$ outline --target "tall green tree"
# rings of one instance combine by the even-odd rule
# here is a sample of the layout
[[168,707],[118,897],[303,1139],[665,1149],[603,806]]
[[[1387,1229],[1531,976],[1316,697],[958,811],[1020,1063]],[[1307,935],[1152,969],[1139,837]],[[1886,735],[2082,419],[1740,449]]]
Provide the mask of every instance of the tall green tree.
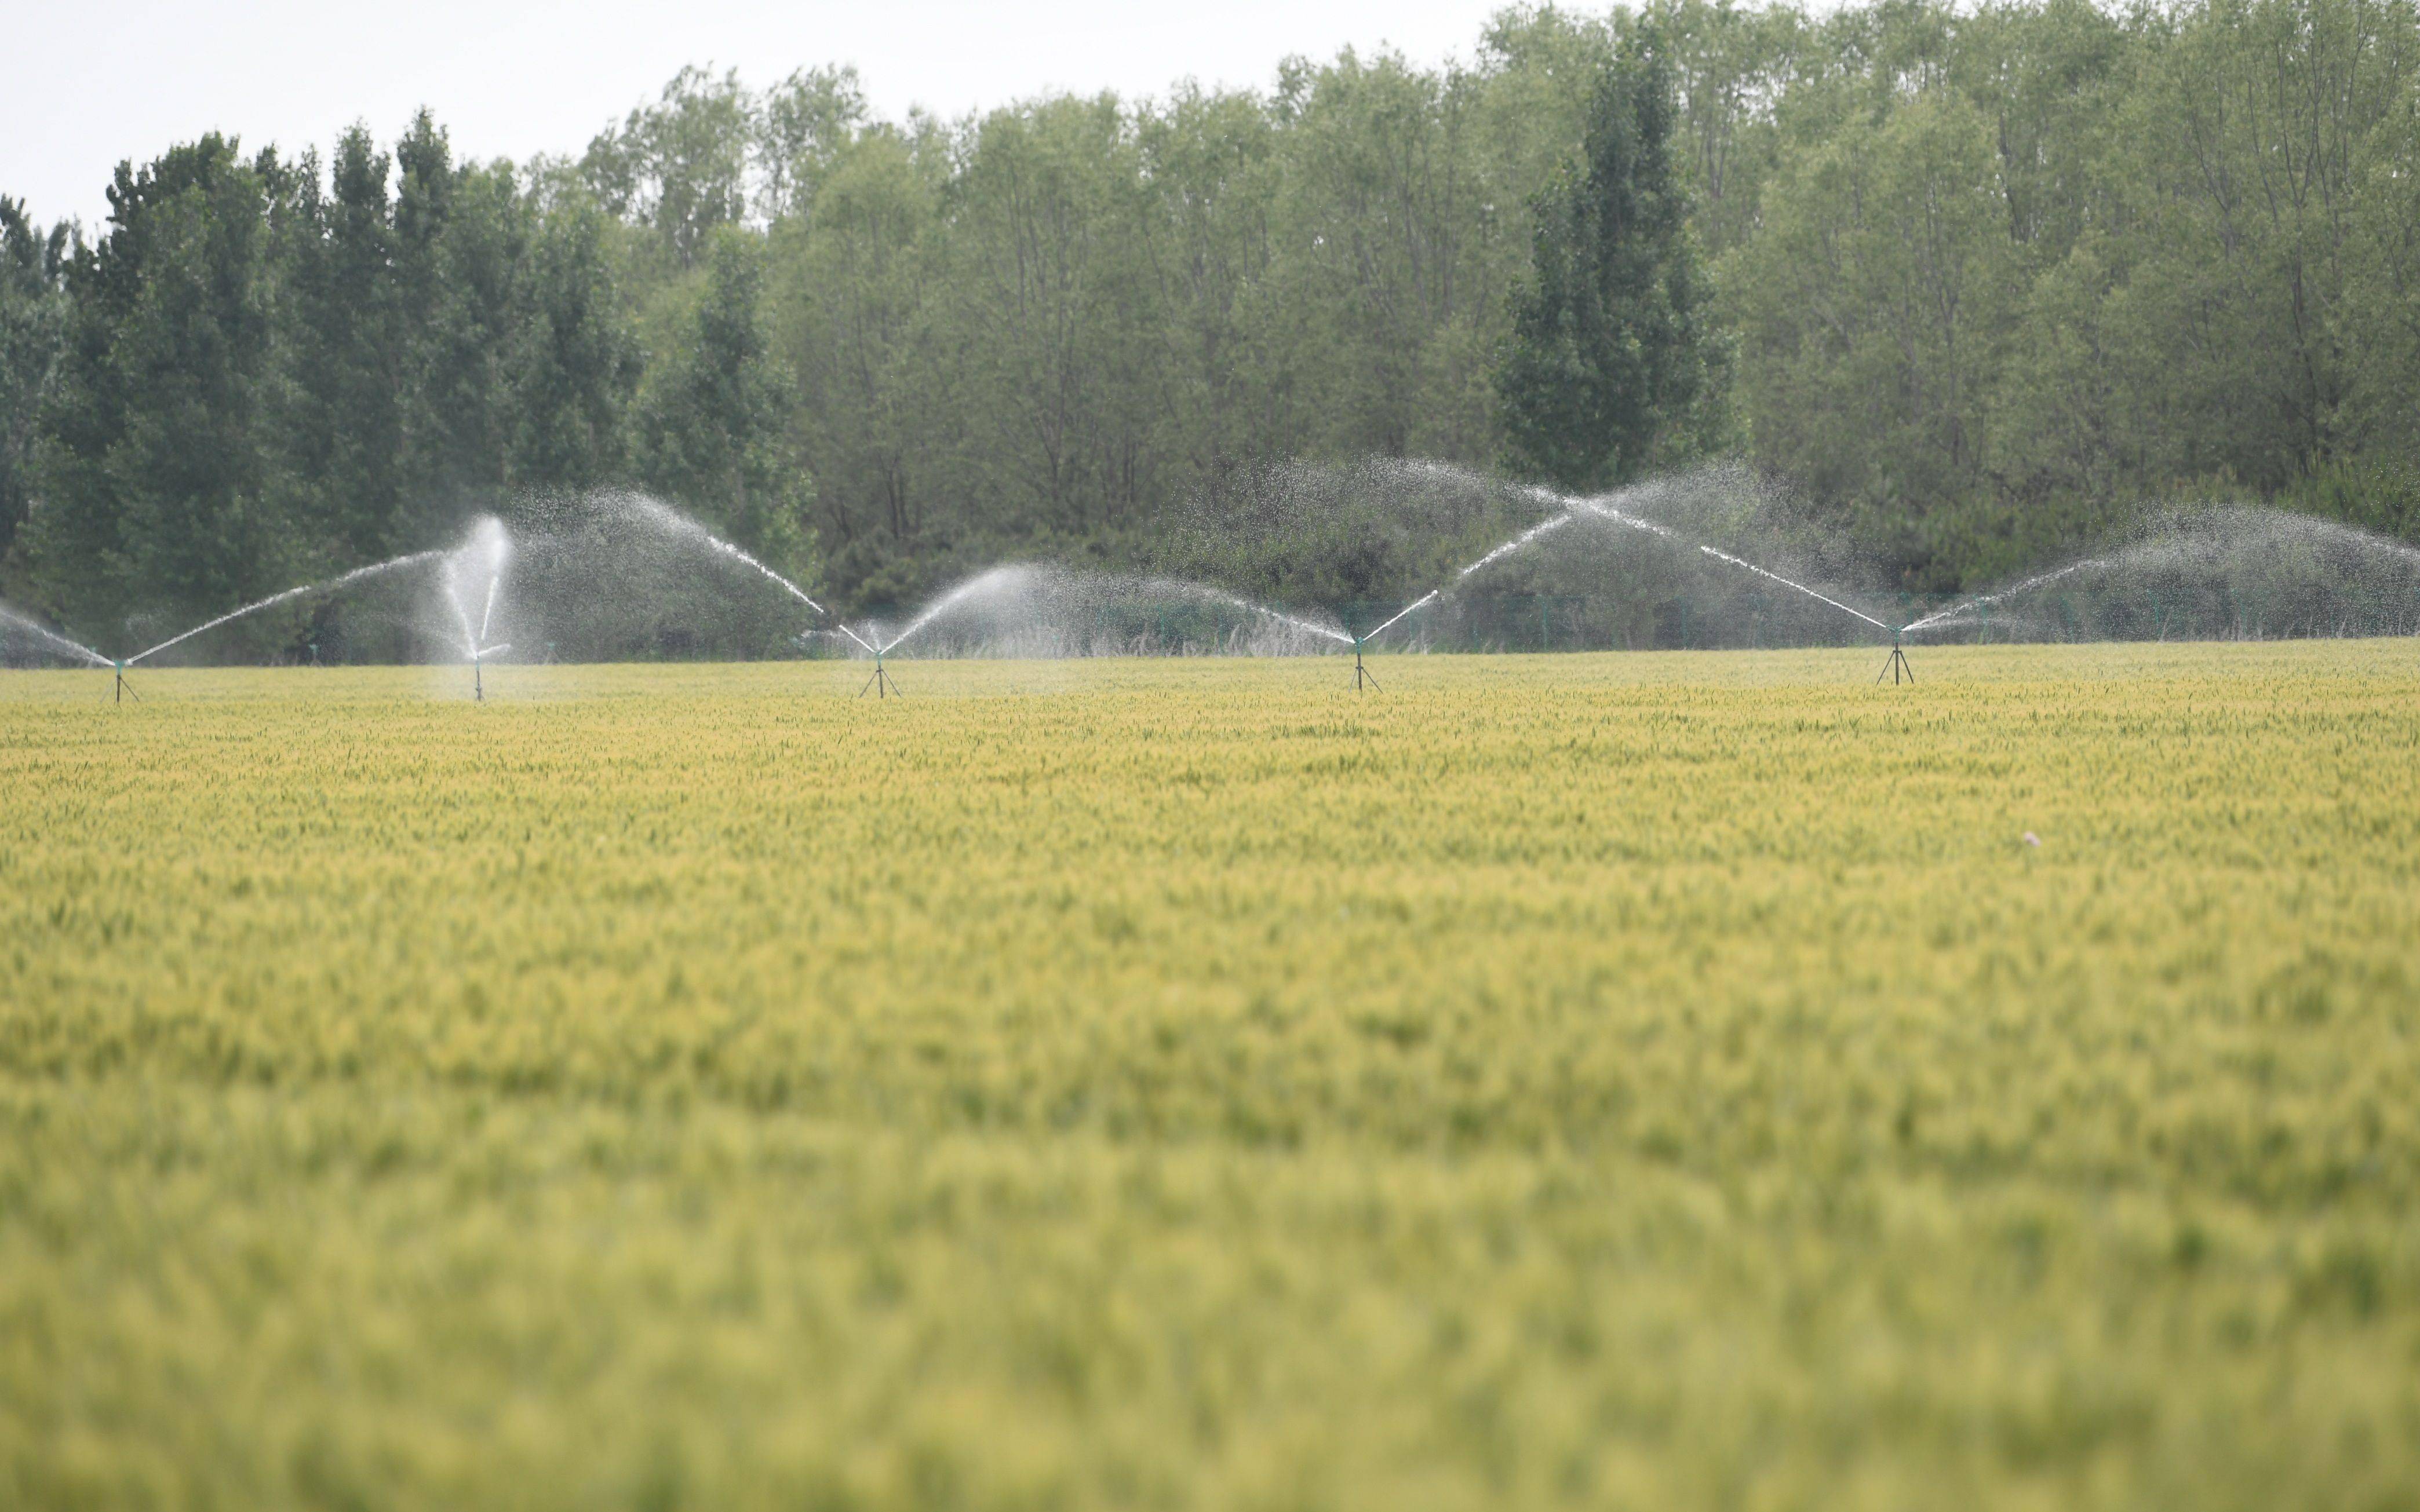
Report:
[[696,265],[714,228],[741,221],[748,212],[751,155],[759,134],[759,106],[732,70],[719,76],[692,66],[680,70],[654,102],[632,111],[619,130],[609,130],[594,139],[581,163],[586,185],[609,209],[654,229],[662,248],[680,269]]
[[1515,298],[1512,330],[1496,379],[1510,458],[1516,469],[1569,488],[1603,488],[1698,454],[1713,440],[1719,397],[1714,341],[1683,188],[1671,161],[1675,107],[1668,68],[1655,32],[1641,28],[1602,75],[1590,109],[1582,149],[1544,193],[1538,209],[1531,281]]
[[729,227],[707,239],[704,285],[684,342],[650,370],[636,416],[640,472],[652,488],[728,530],[745,548],[797,575],[810,573],[815,539],[807,515],[814,494],[791,425],[795,378],[771,352],[762,306],[763,252],[754,239]]
[[1938,88],[1895,110],[1880,129],[1857,121],[1790,161],[1786,181],[1768,193],[1762,235],[1734,254],[1732,297],[1745,355],[1742,382],[1761,455],[1823,503],[1838,509],[1911,571],[1950,548],[1988,487],[2001,380],[2021,283],[1994,177],[1992,137],[1977,107],[1952,91]]
[[611,483],[623,478],[627,455],[626,418],[643,362],[621,296],[610,253],[608,220],[593,203],[576,193],[550,208],[529,250],[525,299],[516,332],[510,378],[514,426],[509,455],[511,479],[532,486],[581,488]]
[[857,70],[849,66],[798,69],[765,97],[757,113],[754,149],[760,164],[759,209],[768,221],[811,215],[820,185],[868,120],[868,107]]
[[1471,324],[1487,303],[1477,258],[1483,238],[1482,190],[1469,126],[1477,88],[1469,75],[1425,73],[1392,53],[1363,58],[1348,51],[1327,67],[1282,74],[1275,106],[1284,123],[1271,211],[1278,242],[1264,289],[1249,316],[1267,363],[1264,380],[1305,398],[1269,415],[1271,431],[1253,449],[1333,455],[1466,455],[1483,442],[1485,344],[1469,339]]
[[0,196],[0,570],[5,570],[33,499],[33,463],[40,408],[50,391],[64,345],[69,309],[64,282],[66,266],[74,251],[71,224],[62,222],[46,231],[31,223],[21,201]]
[[1140,517],[1151,482],[1143,473],[1158,459],[1153,428],[1160,416],[1160,316],[1146,248],[1153,210],[1140,180],[1136,145],[1114,98],[1052,100],[1031,109],[995,112],[975,128],[969,157],[953,182],[941,316],[972,341],[950,371],[951,390],[968,408],[954,481],[959,496],[986,501],[985,517],[960,520],[960,536],[996,549],[1005,537],[1078,539],[1131,526]]
[[396,230],[389,186],[392,162],[365,127],[356,124],[339,136],[323,193],[315,161],[305,159],[301,186],[302,224],[286,239],[287,262],[280,284],[275,341],[285,382],[278,432],[285,443],[284,471],[298,497],[295,510],[316,521],[316,534],[338,562],[362,563],[400,548],[407,537],[399,518],[407,315],[396,268]]
[[[110,233],[68,266],[72,310],[56,387],[45,410],[41,509],[29,523],[31,557],[52,600],[92,633],[136,634],[280,586],[311,544],[304,524],[279,508],[266,391],[271,379],[271,290],[266,187],[282,173],[272,154],[244,163],[233,141],[212,133],[140,169],[121,163],[110,192]],[[147,612],[168,617],[129,626]]]
[[931,568],[920,560],[943,494],[934,476],[945,441],[936,422],[926,272],[944,174],[939,144],[886,129],[865,132],[839,153],[820,181],[812,216],[785,220],[773,232],[769,293],[784,352],[797,375],[799,409],[818,497],[819,533],[831,573],[861,601],[892,602],[914,594]]
[[396,274],[404,340],[403,427],[396,530],[397,539],[417,544],[449,535],[469,516],[493,508],[511,480],[510,455],[517,404],[511,385],[514,349],[528,318],[528,265],[535,211],[508,164],[456,164],[444,131],[423,111],[394,149],[399,172],[394,216]]

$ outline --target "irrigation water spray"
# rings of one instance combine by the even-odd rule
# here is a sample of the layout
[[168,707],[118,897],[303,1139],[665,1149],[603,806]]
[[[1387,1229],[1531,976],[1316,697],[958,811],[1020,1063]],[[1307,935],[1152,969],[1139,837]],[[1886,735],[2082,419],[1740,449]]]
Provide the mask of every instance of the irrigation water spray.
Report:
[[[1913,682],[1907,646],[1914,639],[1978,623],[1992,608],[2086,579],[2104,587],[2095,625],[2125,635],[2128,594],[2167,595],[2158,613],[2168,615],[2182,592],[2157,575],[2196,574],[2206,580],[2197,625],[2235,623],[2217,617],[2223,609],[2246,623],[2233,633],[2259,634],[2288,617],[2255,607],[2236,589],[2257,568],[2273,587],[2279,560],[2312,560],[2339,581],[2360,576],[2370,596],[2357,605],[2345,594],[2289,608],[2292,624],[2312,634],[2345,627],[2405,626],[2419,605],[2420,552],[2339,527],[2252,511],[2207,512],[2191,521],[2162,520],[2127,550],[2053,569],[1929,614],[1887,620],[1789,563],[1791,548],[1767,561],[1730,537],[1741,528],[1806,532],[1769,510],[1753,476],[1719,468],[1582,499],[1494,480],[1436,463],[1373,463],[1352,469],[1281,468],[1256,474],[1236,513],[1193,531],[1203,560],[1219,560],[1220,542],[1240,530],[1246,553],[1256,530],[1268,565],[1282,563],[1285,544],[1374,529],[1379,552],[1419,548],[1404,523],[1448,532],[1508,509],[1538,516],[1359,635],[1317,614],[1284,610],[1201,581],[1024,564],[995,566],[946,587],[896,627],[842,622],[799,584],[669,506],[627,495],[592,498],[581,506],[597,516],[643,521],[652,532],[757,575],[824,622],[809,633],[844,641],[874,664],[860,695],[900,692],[888,662],[903,654],[1077,656],[1210,642],[1262,652],[1331,648],[1355,652],[1357,688],[1377,687],[1365,657],[1387,637],[1583,520],[1641,535],[1740,580],[1748,602],[1761,605],[1760,584],[1888,643],[1877,681]],[[601,559],[582,564],[581,580],[608,568]],[[473,626],[465,645],[494,654]],[[1674,521],[1673,510],[1695,512],[1687,528]]]
[[337,591],[354,584],[442,557],[443,551],[428,550],[402,555],[322,580],[291,588],[252,602],[196,625],[125,659],[124,665],[130,666],[216,628],[286,602],[315,594]]
[[43,642],[94,665],[113,671],[113,701],[121,702],[133,692],[125,676],[131,667],[208,632],[284,603],[313,594],[336,592],[351,585],[443,557],[442,551],[429,550],[403,555],[267,595],[223,613],[124,658],[113,658],[45,627],[20,613],[0,605],[0,621],[30,633]]
[[696,520],[659,501],[641,496],[615,496],[631,514],[674,538],[690,540],[717,556],[752,570],[820,616],[831,620],[831,630],[877,658],[876,685],[889,687],[891,681],[881,673],[879,650],[787,576],[780,572],[743,548],[719,535]]
[[2412,634],[2420,631],[2420,548],[2350,526],[2302,515],[2237,505],[2164,510],[2138,523],[2133,539],[2110,550],[2036,573],[1920,617],[1903,628],[1909,636],[1966,630],[2048,639],[2207,637],[2254,640],[2273,635]]
[[993,568],[945,592],[910,621],[907,626],[888,639],[870,643],[851,630],[847,633],[861,645],[869,645],[874,660],[873,673],[858,697],[861,698],[871,691],[880,700],[902,690],[886,670],[886,660],[891,652],[962,605],[983,595],[999,594],[1021,586],[1035,570],[1019,564]]
[[[464,653],[474,671],[474,702],[484,702],[484,661],[511,649],[509,644],[488,643],[503,577],[511,554],[511,540],[502,522],[491,517],[483,518],[473,527],[469,540],[448,556],[440,578],[443,592],[460,627]],[[475,627],[462,593],[467,585],[483,602]],[[484,593],[475,586],[485,577]]]
[[[1089,571],[1030,563],[995,567],[953,585],[924,605],[896,633],[876,633],[873,645],[878,668],[908,643],[954,632],[963,647],[971,633],[980,646],[1019,654],[1083,655],[1106,644],[1123,652],[1165,642],[1166,620],[1228,622],[1233,644],[1249,631],[1251,646],[1270,650],[1311,643],[1352,647],[1356,639],[1341,627],[1247,598],[1225,589],[1171,578]],[[867,691],[896,685],[887,677],[868,682]]]
[[1902,674],[1913,682],[1897,633],[1886,622],[1823,591],[1710,544],[1689,538],[1672,527],[1622,510],[1609,501],[1609,497],[1574,498],[1533,486],[1524,489],[1528,498],[1558,511],[1460,568],[1452,579],[1420,595],[1356,641],[1357,687],[1360,645],[1438,603],[1469,579],[1579,518],[1588,517],[1650,535],[1780,586],[1843,613],[1893,638],[1891,656],[1884,670],[1897,683]]
[[1690,540],[1668,526],[1627,513],[1601,500],[1571,500],[1572,509],[1625,528],[1644,532],[1693,549],[1709,559],[1752,574],[1844,613],[1892,637],[1891,652],[1876,683],[1886,673],[1897,687],[1903,674],[1910,685],[1914,680],[1900,643],[1901,631],[1895,630],[1885,622],[1811,586],[1706,543]]
[[[1280,639],[1255,633],[1251,644],[1264,650],[1311,641],[1353,651],[1356,689],[1380,687],[1365,657],[1380,637],[1438,604],[1477,577],[1586,517],[1641,531],[1777,583],[1881,628],[1882,622],[1812,587],[1624,511],[1605,499],[1576,500],[1523,486],[1510,492],[1553,512],[1487,550],[1368,631],[1359,634],[1211,585],[1171,578],[1082,572],[1028,564],[1008,564],[977,574],[941,592],[892,635],[849,625],[787,576],[675,509],[649,498],[625,494],[593,496],[582,505],[591,518],[625,518],[752,572],[829,623],[816,632],[844,639],[876,664],[861,692],[885,697],[901,690],[887,663],[903,647],[953,623],[973,620],[1028,648],[1057,621],[1058,653],[1095,643],[1074,623],[1089,612],[1096,637],[1103,625],[1134,618],[1134,606],[1151,602],[1196,606],[1193,611],[1232,612]],[[124,668],[237,619],[309,594],[327,592],[422,563],[440,562],[439,582],[473,675],[474,699],[484,702],[484,665],[511,648],[493,640],[504,576],[516,548],[501,521],[481,520],[464,544],[451,550],[415,552],[259,599],[194,627],[118,663],[18,617],[27,630],[94,664],[112,667],[122,681]],[[1500,487],[1444,464],[1406,464],[1388,475],[1397,486]]]
[[[1373,530],[1379,553],[1418,548],[1404,521],[1428,529],[1463,530],[1486,512],[1544,513],[1359,635],[1318,613],[1286,610],[1199,580],[1021,564],[997,566],[949,586],[892,633],[872,623],[847,625],[790,578],[671,507],[635,495],[598,495],[565,501],[582,512],[570,534],[543,527],[523,544],[486,518],[454,549],[410,553],[251,601],[119,660],[0,604],[0,634],[29,642],[37,654],[112,671],[114,698],[133,697],[128,669],[214,629],[289,601],[432,563],[460,655],[473,667],[474,699],[484,702],[484,663],[511,650],[497,635],[509,606],[526,619],[531,605],[502,591],[505,576],[580,606],[675,606],[678,598],[597,594],[595,585],[647,561],[674,562],[645,541],[681,542],[684,559],[731,563],[766,580],[826,623],[808,633],[844,640],[875,664],[861,695],[901,692],[887,662],[908,648],[946,638],[953,654],[1081,655],[1205,644],[1261,654],[1332,648],[1353,651],[1356,689],[1379,687],[1365,659],[1381,637],[1455,598],[1479,578],[1583,520],[1647,536],[1689,556],[1776,587],[1889,639],[1889,654],[1876,681],[1914,682],[1905,645],[1918,636],[1976,632],[2064,639],[2420,632],[2420,549],[2335,523],[2243,507],[2174,511],[2149,518],[2128,545],[2024,577],[1894,625],[1833,591],[1677,528],[1669,512],[1691,509],[1726,534],[1762,517],[1734,473],[1693,474],[1585,499],[1492,481],[1440,463],[1365,466],[1319,497],[1264,500],[1245,527],[1334,540],[1340,514],[1348,531]],[[1298,468],[1276,476],[1296,487],[1319,471]],[[1670,604],[1673,587],[1651,581],[1646,590]],[[1570,553],[1559,553],[1544,570],[1569,572]],[[1401,516],[1369,514],[1401,496]],[[614,530],[615,520],[642,526],[644,537]]]
[[4,605],[0,605],[0,623],[28,634],[43,646],[98,667],[114,667],[117,664],[98,651],[47,627],[31,618]]

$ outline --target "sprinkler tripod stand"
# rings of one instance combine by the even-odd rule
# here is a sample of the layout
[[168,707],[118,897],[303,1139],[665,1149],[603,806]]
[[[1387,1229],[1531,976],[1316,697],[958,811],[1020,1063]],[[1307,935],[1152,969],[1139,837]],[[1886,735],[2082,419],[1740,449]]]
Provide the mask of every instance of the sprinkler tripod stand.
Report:
[[1900,634],[1894,631],[1893,642],[1888,659],[1876,680],[1878,686],[1885,675],[1889,675],[1894,686],[1898,686],[1903,673],[1906,682],[1912,687],[1915,681],[1912,669],[1904,656]]
[[484,702],[484,661],[487,656],[500,654],[512,648],[506,643],[472,651],[471,655],[474,674],[474,702]]
[[[114,702],[122,703],[132,691],[125,677],[127,663],[123,661],[112,661],[112,665],[115,679]],[[140,702],[139,694],[135,694],[136,701]]]
[[873,691],[879,698],[894,695],[904,696],[903,690],[899,689],[894,679],[889,678],[884,666],[883,654],[877,652],[875,658],[875,671],[867,685],[861,689],[861,699],[869,691]]
[[1368,672],[1363,662],[1363,638],[1356,637],[1353,641],[1355,659],[1356,687],[1357,691],[1366,685],[1369,688],[1379,689],[1379,685],[1373,674]]

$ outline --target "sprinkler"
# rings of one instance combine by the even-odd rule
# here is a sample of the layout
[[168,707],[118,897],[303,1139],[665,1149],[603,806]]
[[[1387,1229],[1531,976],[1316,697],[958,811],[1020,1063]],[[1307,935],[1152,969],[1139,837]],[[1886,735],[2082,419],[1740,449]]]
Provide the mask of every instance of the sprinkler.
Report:
[[875,671],[867,685],[861,691],[861,699],[869,691],[875,692],[878,698],[898,694],[904,697],[904,692],[898,688],[894,679],[889,678],[885,670],[883,653],[877,650],[875,656]]
[[1915,680],[1911,667],[1904,656],[1900,631],[1894,631],[1890,655],[1882,671],[1878,673],[1876,681],[1878,686],[1885,674],[1889,676],[1894,686],[1899,686],[1903,673],[1906,683],[1912,686]]
[[473,666],[474,677],[474,702],[484,702],[484,687],[483,674],[484,661],[487,656],[501,654],[510,649],[509,642],[472,651],[470,658]]
[[[126,660],[113,660],[110,664],[113,668],[115,683],[114,702],[122,703],[132,691],[124,677],[128,664]],[[134,695],[139,702],[139,695]]]
[[1352,641],[1355,656],[1356,687],[1357,691],[1366,685],[1369,688],[1378,689],[1379,686],[1373,674],[1368,673],[1363,661],[1363,647],[1366,637],[1356,637]]

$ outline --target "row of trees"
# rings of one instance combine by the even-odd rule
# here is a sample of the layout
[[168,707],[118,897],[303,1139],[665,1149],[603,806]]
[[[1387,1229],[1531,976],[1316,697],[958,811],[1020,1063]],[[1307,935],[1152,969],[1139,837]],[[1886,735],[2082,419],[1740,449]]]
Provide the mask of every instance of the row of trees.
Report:
[[71,253],[60,232],[38,239],[13,207],[0,222],[12,286],[6,308],[12,419],[0,539],[14,568],[79,625],[193,615],[319,572],[434,544],[518,489],[587,487],[632,480],[715,501],[769,544],[796,548],[809,530],[805,464],[786,440],[792,401],[765,349],[760,316],[761,250],[737,232],[713,249],[691,300],[684,340],[644,363],[610,217],[586,195],[548,196],[507,165],[456,164],[442,133],[423,116],[389,155],[358,130],[338,141],[331,162],[240,152],[214,135],[116,176],[109,235]]
[[2420,397],[2420,35],[2412,0],[2191,0],[2118,11],[2071,0],[1960,7],[1883,0],[1816,17],[1795,7],[1656,0],[1643,12],[1505,11],[1466,63],[1424,70],[1388,54],[1285,64],[1269,90],[1038,100],[961,120],[874,118],[848,69],[808,70],[764,93],[693,69],[571,159],[466,164],[425,116],[388,149],[355,130],[322,162],[208,138],[118,174],[108,231],[92,245],[0,215],[0,568],[9,590],[82,623],[211,608],[311,572],[444,539],[466,516],[528,491],[633,483],[671,497],[853,606],[894,602],[1001,555],[1148,558],[1195,503],[1270,458],[1436,457],[1591,488],[1715,453],[1751,456],[1917,588],[1946,589],[2044,555],[2139,501],[2186,490],[2242,492],[2420,531],[2412,413]]
[[1909,574],[1942,586],[2040,558],[2112,509],[2174,490],[2246,492],[2410,533],[2420,529],[2420,473],[2412,418],[2420,403],[2420,31],[2412,5],[2393,0],[2217,0],[2114,11],[2072,0],[1957,10],[1887,4],[1810,25],[1792,12],[1736,13],[1709,27],[1695,76],[1709,115],[1700,131],[1730,143],[1722,199],[1703,219],[1719,254],[1725,323],[1737,341],[1738,398],[1758,458],[1841,511]]

